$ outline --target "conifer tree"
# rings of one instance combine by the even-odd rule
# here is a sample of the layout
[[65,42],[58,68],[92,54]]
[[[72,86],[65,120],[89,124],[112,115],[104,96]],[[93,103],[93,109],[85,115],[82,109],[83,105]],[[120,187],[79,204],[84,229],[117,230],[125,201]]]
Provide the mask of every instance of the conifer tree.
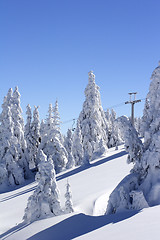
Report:
[[47,218],[47,217],[60,215],[62,212],[60,204],[59,196],[59,192],[56,181],[54,167],[53,163],[51,158],[49,156],[48,162],[46,156],[41,149],[40,152],[39,156],[40,160],[38,166],[38,171],[35,178],[38,183],[37,187],[33,194],[29,197],[28,202],[23,219],[28,222],[32,222],[39,219],[43,218]]
[[22,115],[22,110],[20,104],[20,94],[18,90],[18,87],[16,87],[13,93],[12,98],[12,102],[11,109],[13,125],[13,130],[15,138],[15,143],[18,155],[18,161],[19,165],[23,168],[26,179],[28,177],[29,171],[28,163],[27,154],[26,150],[27,146],[24,136],[24,121]]
[[81,130],[79,122],[79,120],[77,120],[77,124],[73,137],[73,145],[72,149],[73,155],[75,162],[76,165],[82,165],[83,161],[84,153],[82,142],[82,137]]
[[[51,104],[49,105],[49,109],[48,113],[49,113],[44,126],[45,133],[42,136],[41,144],[39,146],[39,150],[41,149],[47,156],[47,158],[52,155],[52,159],[55,167],[56,174],[64,169],[65,169],[67,162],[68,155],[66,150],[63,145],[62,136],[60,130],[60,119],[58,111],[58,104],[57,100],[55,106],[54,111]],[[53,111],[53,116],[52,114]]]
[[38,152],[38,148],[41,141],[40,130],[40,125],[39,116],[38,107],[35,106],[34,108],[35,108],[33,112],[33,120],[31,124],[31,135],[32,143],[30,147],[31,147],[30,150],[30,167],[31,169],[36,167],[37,168],[38,161],[37,156]]
[[66,191],[65,196],[66,201],[65,202],[65,209],[66,213],[69,213],[74,212],[72,200],[72,195],[69,182],[68,181],[67,179]]
[[68,129],[66,138],[65,138],[64,142],[64,146],[67,152],[68,156],[68,161],[66,167],[68,169],[73,167],[74,165],[75,167],[75,163],[74,158],[72,152],[73,144],[72,133],[71,129]]
[[107,149],[108,136],[107,135],[108,128],[104,112],[101,104],[99,88],[96,84],[95,81],[95,76],[92,71],[90,72],[89,73],[88,84],[85,90],[85,101],[83,105],[83,108],[80,114],[79,119],[80,129],[81,127],[82,139],[83,149],[88,160],[90,160],[92,156],[92,154],[98,150],[100,141],[102,138]]
[[27,108],[26,112],[27,118],[25,127],[24,136],[26,141],[27,147],[28,158],[29,164],[30,165],[31,154],[32,140],[31,127],[32,117],[32,113],[30,105],[28,104],[26,108]]
[[5,96],[4,100],[4,104],[2,106],[2,112],[0,118],[1,125],[0,126],[1,130],[0,147],[0,184],[9,185],[7,184],[13,185],[17,185],[23,183],[24,179],[24,174],[23,169],[19,166],[18,159],[18,154],[17,149],[15,144],[16,140],[15,136],[14,135],[14,128],[12,119],[11,108],[10,106],[7,106],[6,101],[7,98]]
[[[132,209],[140,209],[148,206],[152,206],[160,204],[160,185],[159,181],[160,171],[160,145],[159,143],[160,137],[160,78],[160,62],[159,65],[153,72],[151,76],[151,81],[149,91],[147,95],[147,102],[145,106],[144,114],[142,124],[144,124],[141,129],[144,129],[144,140],[143,149],[138,155],[134,153],[139,152],[136,148],[132,149],[131,147],[129,162],[133,162],[134,166],[132,170],[130,175],[126,176],[113,192],[110,196],[107,209],[107,213],[117,212],[120,208],[121,210]],[[123,196],[125,195],[128,203],[122,206],[122,202],[119,194],[119,190],[121,186],[124,189]],[[133,145],[133,141],[128,144],[129,148]],[[137,140],[138,143],[138,137]]]

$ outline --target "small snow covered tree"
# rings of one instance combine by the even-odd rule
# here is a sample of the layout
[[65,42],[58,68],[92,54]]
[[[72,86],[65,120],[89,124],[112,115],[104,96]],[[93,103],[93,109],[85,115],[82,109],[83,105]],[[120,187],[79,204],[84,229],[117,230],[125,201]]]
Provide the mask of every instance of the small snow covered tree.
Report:
[[63,140],[63,137],[61,133],[60,126],[61,120],[60,122],[60,117],[58,105],[58,101],[56,99],[55,106],[53,108],[53,122],[55,134],[59,139],[63,145],[64,138]]
[[42,150],[40,150],[40,152],[39,156],[40,160],[38,166],[38,171],[35,178],[38,183],[37,187],[33,194],[29,197],[28,202],[23,219],[27,222],[32,222],[39,219],[54,216],[60,215],[62,212],[60,204],[59,196],[59,192],[56,181],[54,167],[53,163],[51,158],[47,159],[46,155],[44,154]]
[[72,133],[71,129],[68,129],[67,133],[67,137],[66,135],[64,142],[64,146],[68,154],[68,161],[66,167],[67,169],[71,168],[75,166],[75,163],[74,158],[72,152],[73,141],[72,137]]
[[69,213],[74,212],[72,200],[72,195],[69,182],[67,181],[66,189],[65,198],[66,199],[65,204],[65,209],[66,213]]
[[122,135],[120,130],[117,126],[116,121],[116,112],[112,109],[111,108],[110,121],[110,131],[108,145],[109,149],[111,147],[115,147],[116,145],[116,147],[122,143],[123,142],[122,137]]
[[85,90],[85,101],[83,105],[83,108],[78,118],[81,130],[82,135],[82,139],[83,149],[85,153],[86,157],[88,154],[88,160],[90,160],[92,156],[92,154],[98,150],[100,141],[102,138],[105,145],[104,147],[108,148],[107,147],[108,138],[107,133],[108,128],[107,123],[103,109],[101,103],[99,88],[96,84],[95,81],[95,76],[91,70],[89,74],[88,84]]
[[79,120],[77,120],[77,124],[73,137],[73,144],[72,151],[75,162],[75,165],[82,165],[83,161],[84,153],[82,142],[82,137],[81,130],[79,122]]
[[[153,72],[151,78],[151,82],[148,95],[147,93],[147,102],[145,106],[144,114],[142,122],[142,127],[144,134],[144,143],[142,152],[141,142],[137,147],[138,139],[136,145],[134,141],[125,145],[131,146],[129,154],[129,162],[134,162],[134,166],[131,174],[126,177],[115,189],[110,196],[106,213],[110,213],[117,212],[120,207],[122,203],[121,199],[119,197],[118,191],[120,186],[125,186],[125,194],[127,198],[128,209],[140,209],[149,206],[160,204],[160,143],[159,145],[160,139],[160,64]],[[130,138],[129,133],[133,136],[134,132],[133,130],[128,132],[128,139]],[[127,209],[126,205],[121,209],[123,210]]]

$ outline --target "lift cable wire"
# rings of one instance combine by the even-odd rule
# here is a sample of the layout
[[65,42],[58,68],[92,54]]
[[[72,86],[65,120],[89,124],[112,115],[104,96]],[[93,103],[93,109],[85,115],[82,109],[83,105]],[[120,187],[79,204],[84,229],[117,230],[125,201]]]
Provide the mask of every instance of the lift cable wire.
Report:
[[[121,102],[123,103],[118,104],[105,108],[104,109],[105,112],[107,109],[111,109],[119,107],[126,104],[124,103],[126,102]],[[73,122],[73,126],[75,123],[75,121],[79,118],[72,118],[74,119],[67,120],[62,122],[61,124],[66,124],[72,122]],[[142,98],[144,99],[139,99],[142,101],[146,100],[146,98]]]

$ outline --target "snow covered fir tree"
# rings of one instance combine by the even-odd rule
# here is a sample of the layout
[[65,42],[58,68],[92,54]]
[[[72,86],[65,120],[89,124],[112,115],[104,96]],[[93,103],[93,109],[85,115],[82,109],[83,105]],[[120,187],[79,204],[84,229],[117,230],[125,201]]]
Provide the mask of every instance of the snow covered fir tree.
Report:
[[54,109],[51,104],[49,105],[48,116],[46,120],[41,126],[44,129],[41,129],[42,136],[41,139],[41,143],[39,146],[39,150],[43,150],[43,151],[47,156],[47,158],[52,155],[52,159],[55,167],[56,174],[57,173],[65,169],[66,165],[68,161],[68,155],[66,150],[63,144],[63,138],[60,129],[60,118],[58,110],[58,102],[56,101]]
[[[123,211],[127,209],[141,209],[148,206],[152,206],[160,204],[160,148],[159,144],[160,134],[160,64],[153,72],[151,76],[151,81],[149,91],[147,95],[147,99],[144,110],[144,114],[142,120],[142,126],[144,137],[144,145],[139,141],[137,136],[137,144],[136,141],[136,137],[134,134],[134,141],[135,143],[133,147],[133,137],[129,136],[128,132],[128,139],[132,140],[127,144],[129,149],[129,161],[134,163],[134,166],[132,170],[130,175],[123,179],[121,183],[115,189],[110,196],[106,213],[114,213],[119,211]],[[133,135],[133,129],[132,132]]]
[[66,198],[65,205],[65,212],[68,213],[74,212],[72,200],[72,196],[71,189],[68,179],[67,181],[66,187],[65,200]]
[[17,185],[22,183],[29,175],[28,161],[26,151],[27,147],[26,142],[24,138],[24,124],[22,116],[22,111],[20,105],[20,95],[16,86],[14,92],[10,88],[7,95],[4,99],[2,106],[2,112],[0,116],[0,170],[1,168],[0,175],[0,183],[4,185],[5,184]]
[[107,134],[108,128],[106,118],[101,103],[99,88],[96,84],[95,81],[95,76],[91,70],[88,74],[88,84],[85,90],[85,100],[83,104],[83,108],[80,114],[78,119],[82,137],[82,143],[84,154],[84,162],[90,161],[92,157],[93,153],[97,152],[99,149],[99,145],[102,139],[104,146],[107,150],[108,136],[108,132]]
[[23,219],[27,222],[32,222],[39,219],[48,217],[55,216],[62,214],[62,211],[59,198],[59,192],[56,181],[54,167],[53,162],[51,156],[47,161],[47,158],[45,154],[44,154],[42,150],[40,150],[39,158],[40,161],[38,165],[38,171],[35,177],[35,178],[38,183],[38,184],[35,190],[31,196],[29,197],[27,205]]

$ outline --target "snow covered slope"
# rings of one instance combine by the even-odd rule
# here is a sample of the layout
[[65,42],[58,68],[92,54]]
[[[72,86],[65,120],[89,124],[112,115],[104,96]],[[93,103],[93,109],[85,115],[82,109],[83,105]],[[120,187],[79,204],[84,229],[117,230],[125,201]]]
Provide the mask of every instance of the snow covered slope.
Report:
[[135,240],[143,239],[147,240],[152,239],[159,239],[159,223],[160,207],[148,208],[140,212],[134,211],[128,211],[124,213],[107,216],[103,215],[105,211],[109,195],[116,186],[129,172],[133,165],[127,165],[126,160],[127,156],[124,150],[123,145],[118,150],[110,149],[105,157],[94,161],[87,167],[81,167],[70,170],[57,175],[57,180],[61,195],[62,208],[64,205],[65,200],[64,196],[68,178],[71,187],[75,212],[71,214],[66,214],[61,216],[40,220],[26,226],[22,221],[22,218],[24,214],[24,210],[27,204],[27,200],[36,186],[35,182],[26,185],[16,190],[4,193],[0,195],[0,239],[20,240],[27,239],[35,239],[40,240],[44,239],[48,240],[53,239],[60,240],[75,239],[96,239],[124,240],[129,238],[130,240],[137,239]]

